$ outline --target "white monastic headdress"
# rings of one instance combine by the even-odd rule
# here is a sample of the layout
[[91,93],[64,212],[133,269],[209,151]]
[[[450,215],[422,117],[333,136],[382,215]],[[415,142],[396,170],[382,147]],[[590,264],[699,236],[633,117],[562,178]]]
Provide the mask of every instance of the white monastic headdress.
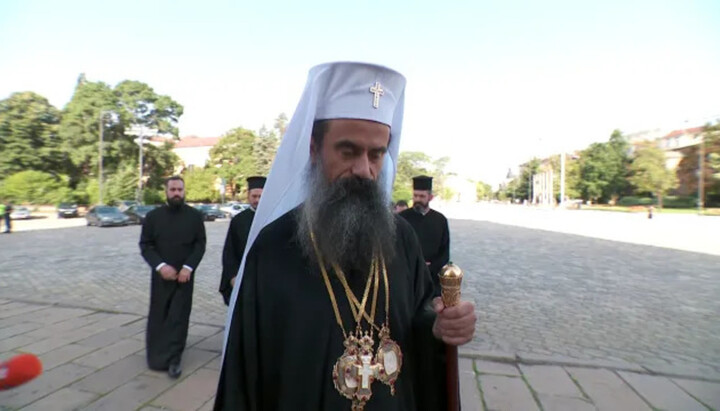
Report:
[[402,125],[406,79],[396,71],[380,66],[363,63],[338,62],[319,65],[310,70],[307,83],[297,108],[287,128],[273,163],[250,231],[245,251],[232,294],[226,323],[225,344],[226,344],[234,307],[245,266],[245,257],[257,236],[264,227],[304,202],[307,194],[305,178],[310,162],[310,146],[312,126],[315,120],[340,119],[359,119],[376,121],[390,126],[390,140],[381,175],[387,194],[391,193],[396,169]]

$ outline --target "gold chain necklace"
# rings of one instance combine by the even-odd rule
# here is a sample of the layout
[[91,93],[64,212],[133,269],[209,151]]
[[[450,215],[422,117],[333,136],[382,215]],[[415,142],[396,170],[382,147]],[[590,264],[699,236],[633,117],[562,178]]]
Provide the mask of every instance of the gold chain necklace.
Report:
[[[333,268],[345,291],[356,325],[355,334],[348,334],[343,324],[334,292],[323,260],[316,243],[314,235],[311,231],[311,237],[321,271],[333,308],[337,322],[343,332],[345,350],[333,366],[333,382],[339,393],[352,401],[352,411],[362,411],[365,405],[372,395],[371,386],[376,378],[390,387],[391,395],[395,393],[394,385],[402,368],[402,352],[398,344],[390,338],[389,311],[389,285],[386,266],[383,258],[373,258],[362,301],[358,301],[348,284],[345,275],[337,264],[333,264]],[[379,285],[381,265],[385,289],[385,321],[379,329],[374,323]],[[374,279],[374,290],[370,317],[365,311],[370,288]],[[374,328],[379,330],[380,341],[377,350],[373,353],[375,343],[373,338]],[[363,332],[362,327],[363,318],[368,322],[370,332]]]

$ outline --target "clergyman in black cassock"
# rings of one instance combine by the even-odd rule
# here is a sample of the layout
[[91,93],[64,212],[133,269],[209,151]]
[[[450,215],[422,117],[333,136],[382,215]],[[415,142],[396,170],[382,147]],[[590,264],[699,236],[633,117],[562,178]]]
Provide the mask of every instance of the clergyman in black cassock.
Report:
[[413,228],[418,237],[425,260],[428,265],[434,284],[436,296],[440,295],[440,286],[438,274],[444,265],[448,264],[450,257],[450,239],[448,222],[445,216],[439,212],[430,208],[429,203],[432,199],[432,177],[424,176],[413,177],[413,207],[400,212],[399,215],[405,218]]
[[[148,213],[143,225],[139,244],[142,256],[151,268],[150,306],[146,334],[146,346],[148,366],[155,370],[170,370],[173,377],[179,376],[179,366],[186,342],[191,311],[194,280],[197,268],[205,252],[206,238],[204,223],[200,212],[184,203],[184,184],[180,178],[171,178],[168,182],[168,204],[155,209]],[[182,186],[182,195],[170,194],[170,190],[175,190],[178,186]],[[164,278],[166,272],[175,274],[169,274]]]
[[388,206],[400,138],[405,79],[388,68],[361,63],[331,63],[313,68],[300,103],[278,151],[248,238],[249,250],[238,275],[226,326],[226,342],[214,410],[384,410],[438,410],[444,408],[445,373],[424,374],[422,364],[442,361],[431,342],[442,340],[455,346],[471,341],[476,321],[472,303],[465,301],[446,308],[440,298],[433,298],[433,284],[417,238],[406,220],[394,215]]
[[257,176],[247,178],[248,186],[248,200],[250,207],[233,217],[229,226],[223,250],[222,259],[222,272],[219,290],[226,305],[230,302],[234,280],[238,273],[249,234],[266,179],[265,177]]

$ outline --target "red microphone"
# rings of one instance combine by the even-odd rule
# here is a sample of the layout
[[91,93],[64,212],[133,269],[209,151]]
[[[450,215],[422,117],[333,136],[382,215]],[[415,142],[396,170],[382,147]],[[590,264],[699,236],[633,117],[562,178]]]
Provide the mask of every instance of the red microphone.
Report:
[[7,390],[25,383],[39,376],[42,372],[42,365],[38,357],[32,354],[20,354],[11,358],[5,362],[0,362],[0,391]]

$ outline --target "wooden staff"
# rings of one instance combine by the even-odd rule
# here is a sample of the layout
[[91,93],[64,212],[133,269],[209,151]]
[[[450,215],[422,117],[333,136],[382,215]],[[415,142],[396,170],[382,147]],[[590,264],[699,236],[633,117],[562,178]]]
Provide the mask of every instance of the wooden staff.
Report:
[[[451,307],[457,305],[460,301],[463,271],[451,262],[442,268],[440,273],[441,295],[445,307]],[[459,388],[458,359],[457,346],[446,345],[446,382],[448,398],[447,407],[447,411],[460,411]]]

